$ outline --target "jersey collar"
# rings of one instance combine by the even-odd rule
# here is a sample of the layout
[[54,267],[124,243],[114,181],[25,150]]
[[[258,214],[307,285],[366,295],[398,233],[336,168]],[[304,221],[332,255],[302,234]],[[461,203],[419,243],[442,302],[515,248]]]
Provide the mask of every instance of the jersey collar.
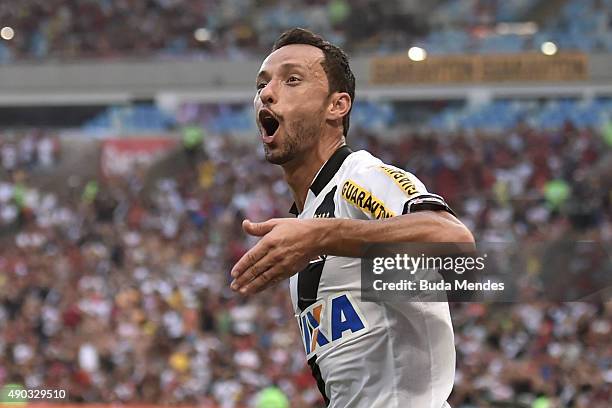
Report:
[[[348,146],[344,145],[336,150],[324,165],[318,173],[310,188],[316,197],[331,180],[338,171],[344,161],[353,151]],[[295,203],[294,202],[289,212],[296,216],[300,214]]]

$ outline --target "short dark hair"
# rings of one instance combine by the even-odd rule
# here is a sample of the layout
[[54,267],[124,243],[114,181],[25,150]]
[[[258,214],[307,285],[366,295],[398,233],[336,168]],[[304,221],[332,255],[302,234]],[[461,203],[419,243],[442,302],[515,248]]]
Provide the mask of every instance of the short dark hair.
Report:
[[322,50],[324,55],[322,66],[327,77],[329,86],[329,93],[338,92],[345,92],[349,94],[351,101],[351,107],[343,119],[343,133],[346,138],[348,133],[350,118],[350,114],[355,96],[355,78],[349,64],[348,58],[345,52],[338,47],[325,40],[320,36],[308,30],[300,28],[293,28],[281,34],[272,47],[273,52],[284,46],[295,44],[304,44],[313,46]]

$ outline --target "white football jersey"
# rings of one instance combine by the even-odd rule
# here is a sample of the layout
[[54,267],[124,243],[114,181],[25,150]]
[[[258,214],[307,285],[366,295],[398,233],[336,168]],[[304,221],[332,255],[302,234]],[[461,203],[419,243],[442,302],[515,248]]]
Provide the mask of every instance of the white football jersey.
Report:
[[[439,408],[447,406],[446,401],[452,389],[455,370],[454,338],[448,302],[413,302],[391,303],[366,302],[361,300],[361,260],[356,258],[324,256],[311,262],[308,267],[290,278],[291,297],[309,365],[328,406],[334,408]],[[445,210],[453,213],[441,197],[427,192],[423,184],[412,174],[383,162],[366,151],[353,152],[346,145],[337,150],[317,174],[308,192],[303,211],[298,214],[295,205],[291,211],[301,219],[318,218],[337,218],[371,220],[391,217],[422,210]]]

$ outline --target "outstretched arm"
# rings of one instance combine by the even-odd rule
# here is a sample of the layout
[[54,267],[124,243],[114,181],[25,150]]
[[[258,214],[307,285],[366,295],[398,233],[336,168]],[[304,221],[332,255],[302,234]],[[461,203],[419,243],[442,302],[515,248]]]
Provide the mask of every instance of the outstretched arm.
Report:
[[306,267],[310,261],[321,255],[332,255],[350,257],[361,257],[369,244],[382,243],[429,242],[474,243],[473,235],[460,221],[451,214],[443,211],[422,211],[381,220],[329,219],[272,219],[262,223],[253,223],[247,220],[243,221],[243,229],[251,235],[263,237],[260,241],[239,260],[230,272],[234,280],[231,285],[232,289],[244,294],[252,294],[291,276]]

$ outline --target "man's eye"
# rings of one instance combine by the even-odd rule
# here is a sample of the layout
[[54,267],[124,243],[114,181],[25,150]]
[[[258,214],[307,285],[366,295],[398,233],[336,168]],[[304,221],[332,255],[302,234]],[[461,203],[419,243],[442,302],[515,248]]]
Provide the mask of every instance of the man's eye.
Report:
[[262,83],[258,83],[256,87],[258,89],[256,90],[260,90],[263,89],[266,85],[266,83],[260,82]]
[[300,79],[298,77],[294,76],[290,76],[287,80],[288,83],[295,83],[300,81]]

